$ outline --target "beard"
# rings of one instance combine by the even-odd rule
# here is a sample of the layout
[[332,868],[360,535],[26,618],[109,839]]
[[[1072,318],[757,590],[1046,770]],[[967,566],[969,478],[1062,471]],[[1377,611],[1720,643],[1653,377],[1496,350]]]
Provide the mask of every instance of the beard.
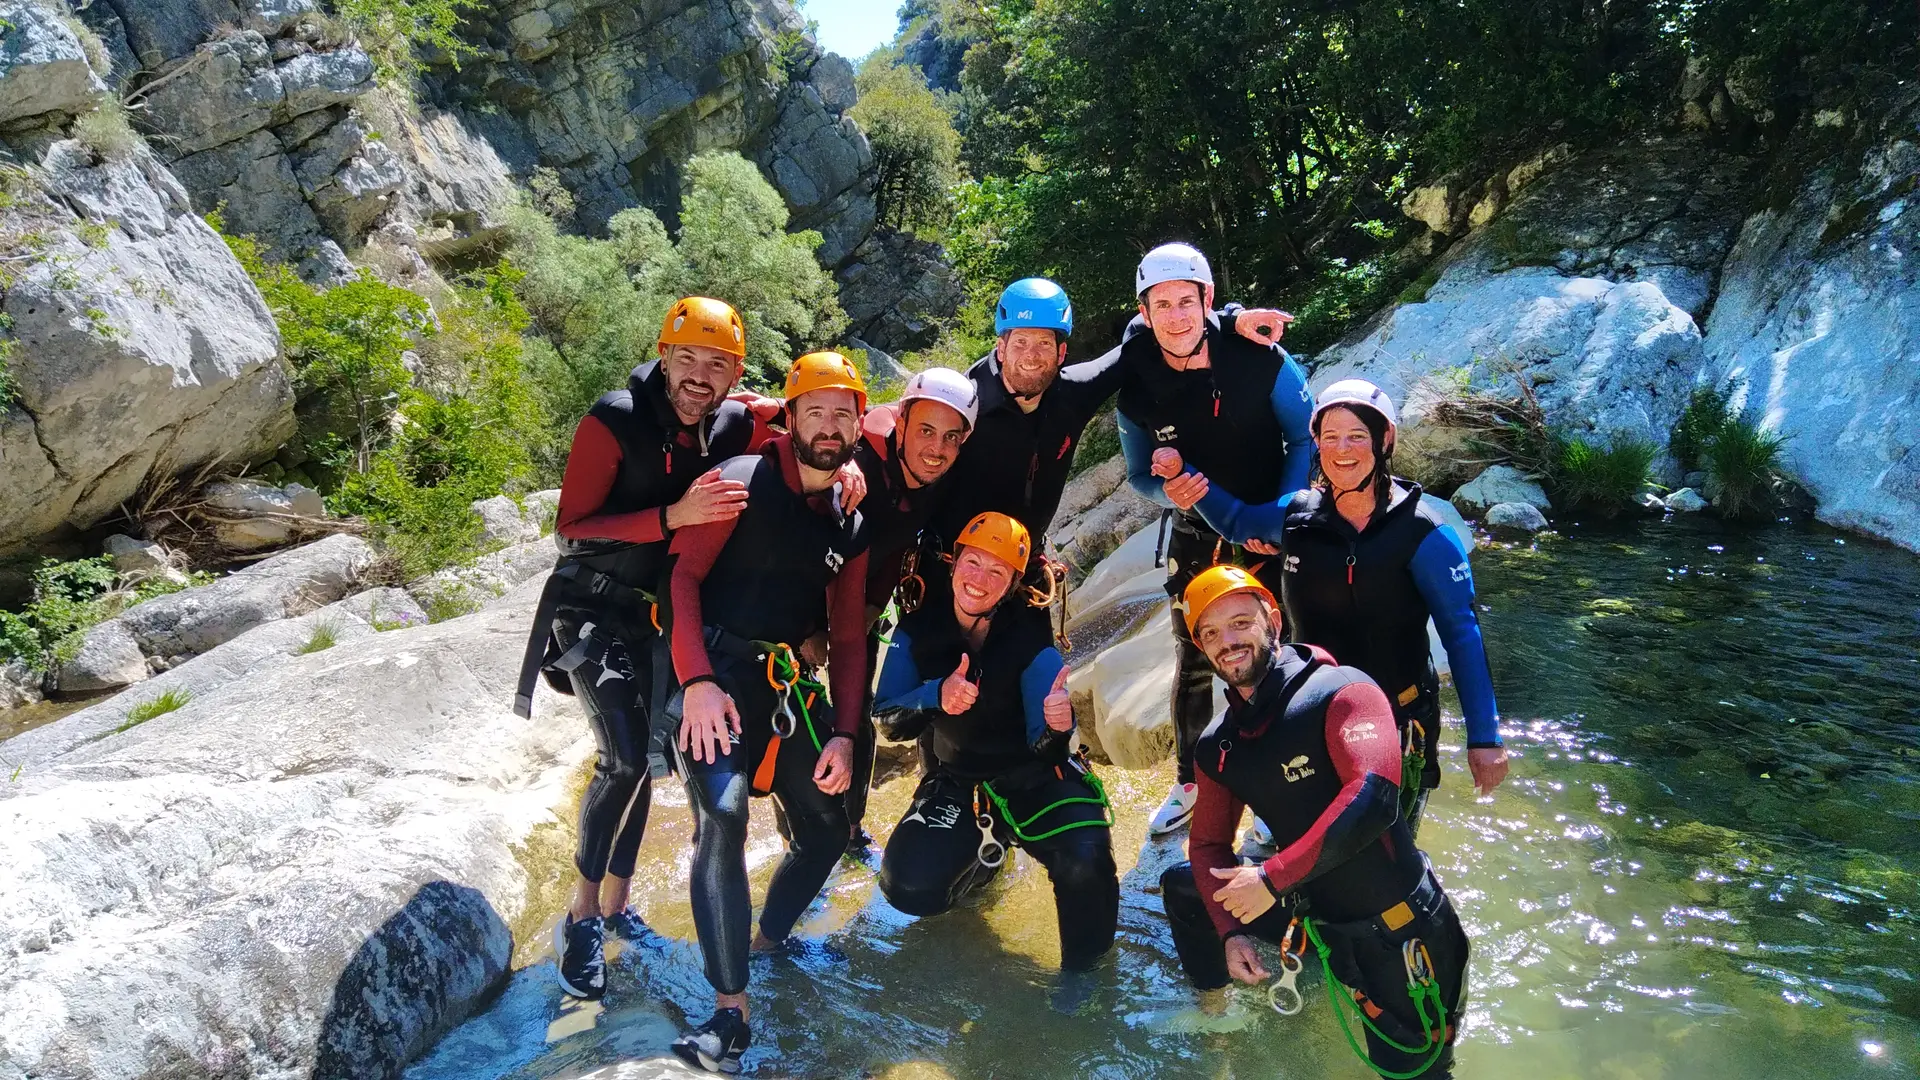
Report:
[[1056,376],[1057,369],[1050,369],[1040,373],[1022,374],[1010,366],[1003,365],[1002,369],[1008,390],[1016,397],[1031,398],[1041,395],[1050,387]]
[[804,442],[796,438],[793,443],[794,452],[798,462],[806,467],[822,471],[835,471],[852,459],[855,444],[849,439],[832,446],[821,445],[837,436],[822,434]]
[[1271,636],[1254,648],[1254,654],[1244,673],[1231,677],[1222,672],[1221,677],[1234,689],[1248,695],[1262,683],[1272,669],[1275,660],[1278,642],[1277,637]]
[[692,379],[683,379],[668,391],[669,404],[675,412],[683,416],[690,415],[703,416],[713,411],[724,398],[720,388]]

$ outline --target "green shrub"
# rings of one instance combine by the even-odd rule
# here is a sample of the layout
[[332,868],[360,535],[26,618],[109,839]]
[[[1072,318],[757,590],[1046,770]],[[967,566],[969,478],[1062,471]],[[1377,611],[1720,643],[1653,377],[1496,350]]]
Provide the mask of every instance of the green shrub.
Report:
[[166,691],[155,697],[134,706],[128,711],[126,721],[116,728],[116,732],[123,732],[159,716],[178,710],[187,704],[191,699],[191,692],[175,689]]
[[1719,513],[1728,518],[1750,517],[1770,511],[1775,505],[1775,490],[1784,438],[1764,432],[1752,419],[1743,417],[1726,422],[1705,447],[1705,463],[1708,479],[1705,493]]
[[457,67],[461,58],[478,55],[478,50],[457,34],[463,11],[484,9],[484,0],[335,0],[334,9],[354,30],[356,35],[376,64],[376,71],[383,82],[393,82],[422,70],[424,66],[414,55],[414,46],[422,46],[437,52]]
[[305,655],[329,649],[337,645],[338,635],[337,629],[332,623],[322,622],[314,626],[308,639],[295,651],[295,655]]
[[1702,467],[1708,446],[1732,420],[1727,392],[1716,387],[1704,386],[1694,390],[1686,407],[1671,433],[1669,451],[1684,471],[1693,471]]
[[1591,511],[1610,518],[1633,504],[1649,480],[1649,469],[1659,449],[1653,443],[1616,433],[1604,448],[1578,437],[1559,440],[1557,467],[1549,475],[1554,501],[1563,507]]
[[882,225],[936,239],[952,213],[951,187],[959,177],[958,158],[960,139],[949,112],[930,88],[919,67],[897,63],[896,58],[880,51],[863,62],[857,77],[859,99],[849,112],[869,138],[876,169],[876,215]]

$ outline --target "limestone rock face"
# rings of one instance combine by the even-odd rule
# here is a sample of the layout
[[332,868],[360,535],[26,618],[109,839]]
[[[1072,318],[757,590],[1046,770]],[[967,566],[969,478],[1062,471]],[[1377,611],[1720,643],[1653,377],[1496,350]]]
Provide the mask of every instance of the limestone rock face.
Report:
[[2,301],[20,349],[13,364],[20,397],[0,418],[0,551],[13,548],[65,527],[89,527],[134,495],[146,480],[215,460],[246,461],[270,453],[293,432],[292,392],[276,329],[258,292],[216,233],[194,213],[184,188],[143,146],[121,159],[99,159],[74,140],[39,139],[35,168],[9,223],[40,233],[43,258],[24,265]]
[[555,489],[528,494],[518,503],[504,495],[474,502],[473,510],[481,516],[483,523],[482,541],[486,543],[514,545],[538,540],[552,527],[560,493]]
[[[519,720],[507,708],[537,583],[509,607],[438,626],[365,636],[310,655],[285,658],[194,697],[182,708],[96,740],[64,739],[61,728],[99,723],[67,717],[27,735],[72,744],[25,767],[15,783],[0,785],[0,1074],[126,1078],[166,1075],[388,1077],[471,1011],[506,974],[528,882],[513,853],[564,799],[564,780],[587,752],[569,699],[543,700],[538,725]],[[18,738],[0,746],[10,758],[26,746]]]
[[74,115],[89,110],[106,87],[92,68],[77,36],[48,7],[33,0],[0,0],[0,17],[9,27],[0,40],[0,127],[8,127],[21,120],[51,113]]
[[[1920,417],[1914,406],[1920,396],[1920,294],[1909,265],[1920,236],[1920,200],[1910,191],[1920,160],[1913,124],[1920,114],[1920,96],[1909,90],[1860,128],[1866,137],[1813,170],[1787,208],[1762,210],[1748,220],[1726,265],[1718,300],[1706,327],[1709,374],[1735,390],[1735,405],[1752,411],[1766,429],[1786,437],[1782,459],[1788,473],[1814,496],[1821,520],[1885,537],[1912,550],[1920,550]],[[1844,134],[1822,134],[1817,122],[1795,139],[1840,141]]]
[[940,246],[903,234],[882,231],[855,250],[850,263],[839,272],[842,304],[849,318],[852,333],[892,353],[926,347],[938,339],[940,323],[952,316],[964,299],[964,290]]

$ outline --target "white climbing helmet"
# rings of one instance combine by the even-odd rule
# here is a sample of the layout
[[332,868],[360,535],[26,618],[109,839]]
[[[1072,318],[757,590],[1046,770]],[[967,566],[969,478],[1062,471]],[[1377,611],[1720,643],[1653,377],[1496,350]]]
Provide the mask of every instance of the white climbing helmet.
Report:
[[1387,422],[1387,437],[1391,441],[1397,432],[1397,410],[1393,401],[1385,391],[1367,380],[1354,378],[1336,381],[1321,391],[1315,400],[1310,419],[1309,430],[1317,432],[1319,418],[1323,411],[1333,406],[1362,407],[1370,409],[1381,415]]
[[916,400],[927,400],[942,403],[958,411],[966,422],[969,432],[976,425],[979,408],[978,391],[973,381],[962,373],[950,369],[934,367],[915,373],[907,381],[900,399],[902,414],[904,419],[907,403]]
[[1136,275],[1136,296],[1143,297],[1148,290],[1159,284],[1170,281],[1191,281],[1209,288],[1214,284],[1209,264],[1205,256],[1197,249],[1185,243],[1168,243],[1155,248],[1147,253],[1140,262]]

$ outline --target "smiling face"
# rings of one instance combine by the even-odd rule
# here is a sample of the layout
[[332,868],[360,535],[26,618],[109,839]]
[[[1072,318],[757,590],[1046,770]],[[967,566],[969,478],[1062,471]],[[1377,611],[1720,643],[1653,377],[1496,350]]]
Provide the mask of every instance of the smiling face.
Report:
[[1157,342],[1164,351],[1179,356],[1190,356],[1198,347],[1207,325],[1207,317],[1211,301],[1210,288],[1194,282],[1182,281],[1168,281],[1155,285],[1148,290],[1140,306],[1141,313],[1153,331]]
[[1338,492],[1358,491],[1374,473],[1376,456],[1372,433],[1357,411],[1342,406],[1333,406],[1323,411],[1315,436],[1322,471]]
[[1053,330],[1027,327],[1011,329],[999,337],[997,347],[1003,382],[1007,390],[1016,397],[1029,398],[1037,397],[1050,387],[1065,359],[1066,344]]
[[1013,564],[982,549],[963,545],[955,556],[952,571],[953,595],[956,614],[965,619],[973,619],[987,614],[1004,599],[1019,574]]
[[1244,591],[1229,594],[1209,605],[1196,621],[1192,637],[1215,670],[1228,685],[1241,692],[1249,692],[1258,685],[1272,665],[1278,630],[1278,615],[1257,592]]
[[966,421],[959,411],[941,402],[918,399],[907,403],[901,421],[901,447],[902,463],[907,476],[918,486],[926,486],[938,481],[952,465],[968,433]]
[[740,374],[742,362],[730,354],[711,347],[688,345],[675,345],[662,351],[661,368],[670,406],[683,423],[694,425],[718,407]]
[[854,391],[838,388],[809,391],[791,400],[788,405],[791,415],[794,452],[800,464],[821,471],[836,470],[851,458],[861,416]]

